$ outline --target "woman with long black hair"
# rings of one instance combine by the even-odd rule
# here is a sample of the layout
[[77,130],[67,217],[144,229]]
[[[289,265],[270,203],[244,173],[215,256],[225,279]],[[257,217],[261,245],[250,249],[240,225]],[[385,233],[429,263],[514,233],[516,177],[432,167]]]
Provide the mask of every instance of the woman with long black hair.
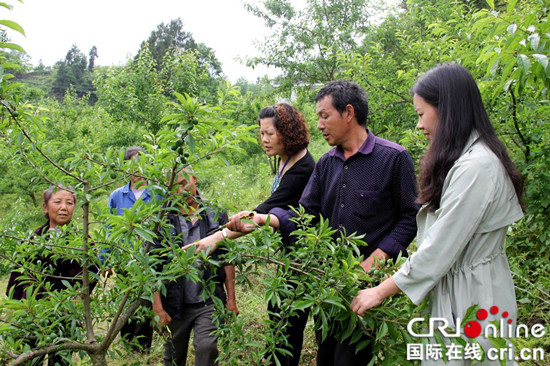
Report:
[[[506,318],[506,325],[515,326],[517,310],[514,286],[504,247],[508,227],[523,216],[521,201],[523,182],[521,175],[509,157],[503,143],[498,139],[484,107],[478,87],[469,72],[457,63],[439,65],[420,77],[412,89],[415,109],[419,117],[417,126],[431,143],[421,162],[419,203],[423,205],[417,217],[418,231],[418,249],[394,275],[375,287],[360,291],[351,304],[351,309],[360,315],[369,309],[379,305],[385,298],[403,291],[415,304],[419,304],[428,296],[430,300],[429,309],[432,317],[445,318],[454,329],[461,326],[455,323],[457,318],[463,319],[469,307],[476,304],[483,310],[477,318],[482,327],[491,319],[484,309],[502,309],[491,318]],[[487,340],[480,336],[482,346],[491,346]],[[455,360],[453,365],[463,363]]]

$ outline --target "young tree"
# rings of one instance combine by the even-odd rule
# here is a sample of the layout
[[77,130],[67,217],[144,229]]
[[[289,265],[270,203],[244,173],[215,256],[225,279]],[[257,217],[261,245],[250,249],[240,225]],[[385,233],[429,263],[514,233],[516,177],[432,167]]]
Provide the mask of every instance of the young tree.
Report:
[[[178,103],[171,103],[175,111],[164,119],[168,125],[156,134],[149,137],[148,152],[140,162],[122,163],[122,157],[114,150],[85,154],[68,152],[60,159],[51,158],[57,149],[56,142],[45,139],[43,119],[35,115],[32,107],[17,103],[16,91],[4,83],[0,91],[4,96],[1,122],[3,151],[7,154],[19,156],[36,170],[41,178],[51,183],[72,185],[80,203],[82,217],[59,237],[48,244],[27,235],[28,229],[21,227],[12,227],[0,233],[3,239],[0,257],[10,262],[10,267],[23,273],[30,281],[25,300],[4,300],[0,311],[2,338],[2,357],[15,365],[24,363],[37,356],[60,351],[78,350],[86,352],[94,365],[106,365],[106,355],[121,327],[145,299],[151,300],[154,292],[165,289],[161,282],[182,275],[194,276],[192,254],[172,248],[173,264],[160,273],[155,270],[158,259],[148,251],[158,231],[162,229],[167,202],[176,199],[170,194],[174,175],[186,166],[197,163],[206,156],[231,154],[242,137],[248,138],[247,127],[227,126],[233,122],[226,119],[223,104],[214,112],[190,97],[177,94]],[[118,175],[138,174],[146,178],[165,199],[150,205],[138,205],[121,216],[108,214],[104,201],[105,192]],[[47,291],[47,296],[41,298],[45,280],[50,272],[32,259],[44,255],[76,261],[82,266],[81,284],[58,291]],[[123,265],[126,276],[115,276],[113,288],[104,288],[104,278],[88,270],[91,264],[105,269],[106,264],[116,269]],[[98,259],[99,249],[110,246],[116,258],[103,265]],[[31,338],[36,347],[31,350],[25,342]],[[92,293],[93,283],[98,284]]]
[[[174,112],[165,118],[165,127],[156,134],[150,136],[145,159],[124,164],[121,156],[112,149],[98,150],[93,148],[95,140],[83,141],[81,150],[59,152],[59,142],[47,134],[45,118],[39,110],[21,100],[20,95],[21,84],[12,84],[7,81],[12,77],[0,69],[0,93],[1,99],[0,122],[0,154],[17,158],[18,162],[32,168],[38,181],[75,187],[70,189],[77,195],[82,216],[66,227],[59,236],[49,237],[47,242],[29,235],[28,227],[13,225],[0,231],[2,242],[0,258],[8,263],[11,269],[19,272],[27,279],[24,300],[4,299],[0,308],[0,360],[13,365],[23,364],[36,357],[61,351],[79,351],[87,354],[94,365],[106,365],[106,355],[121,327],[143,302],[159,290],[164,291],[163,281],[185,274],[193,277],[192,254],[173,249],[174,262],[161,273],[155,272],[156,256],[149,253],[152,241],[165,224],[162,219],[171,196],[174,175],[190,164],[195,164],[207,156],[233,153],[241,137],[248,138],[248,127],[241,127],[226,118],[225,106],[221,104],[212,110],[191,97],[175,94],[177,102],[170,103]],[[105,192],[118,176],[131,174],[145,177],[165,199],[146,207],[139,205],[122,216],[108,214],[104,201]],[[83,270],[75,284],[64,282],[65,289],[49,290],[48,279],[52,270],[35,259],[44,257],[76,261]],[[127,275],[114,278],[115,286],[111,289],[103,287],[105,279],[100,276],[105,268],[98,256],[100,248],[110,246],[117,255],[117,261],[108,263],[114,267],[124,265]],[[66,57],[67,65],[86,65],[74,46]],[[89,270],[94,266],[102,268],[99,274]],[[16,23],[9,23],[11,29],[21,29]],[[93,152],[81,153],[87,144]],[[6,48],[6,43],[0,43],[0,48]],[[78,128],[72,124],[67,129]],[[30,349],[29,340],[34,346]]]
[[118,67],[102,68],[98,71],[95,81],[98,98],[98,104],[106,110],[115,121],[120,121],[131,125],[136,124],[143,126],[149,131],[155,133],[160,130],[162,117],[166,114],[166,103],[169,99],[166,90],[166,81],[156,69],[154,60],[150,52],[146,49],[140,52],[139,57],[124,66]]

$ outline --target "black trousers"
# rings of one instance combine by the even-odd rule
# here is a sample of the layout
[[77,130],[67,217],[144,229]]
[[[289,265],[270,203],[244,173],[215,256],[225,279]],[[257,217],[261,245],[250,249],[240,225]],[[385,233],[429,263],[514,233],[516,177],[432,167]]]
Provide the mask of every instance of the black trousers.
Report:
[[[154,331],[151,320],[146,317],[144,319],[134,318],[131,317],[124,325],[121,329],[120,332],[121,337],[126,344],[135,352],[148,352],[151,348]],[[142,306],[144,309],[151,309],[152,303],[148,302]]]
[[[369,363],[373,356],[372,351],[372,345],[370,344],[365,348],[356,353],[355,350],[357,343],[351,345],[347,342],[341,343],[334,337],[329,334],[325,340],[321,342],[322,336],[321,330],[316,330],[316,338],[318,346],[317,359],[317,366],[365,366]],[[368,339],[369,338],[365,335],[359,342],[364,339]]]
[[203,304],[184,305],[179,318],[174,316],[169,326],[172,334],[172,339],[165,343],[163,358],[163,365],[168,366],[185,366],[187,357],[189,343],[191,332],[193,332],[193,342],[195,354],[195,366],[211,366],[218,365],[215,360],[219,356],[217,345],[217,336],[213,333],[217,328],[213,321],[215,310],[213,304]]
[[[303,343],[303,335],[307,322],[309,313],[309,309],[304,309],[303,311],[299,311],[296,315],[288,318],[288,325],[284,332],[290,347],[278,344],[276,347],[290,351],[293,355],[284,355],[278,352],[274,353],[282,366],[298,366],[300,360]],[[269,316],[270,320],[276,323],[280,318],[271,313],[279,314],[281,309],[268,303]]]

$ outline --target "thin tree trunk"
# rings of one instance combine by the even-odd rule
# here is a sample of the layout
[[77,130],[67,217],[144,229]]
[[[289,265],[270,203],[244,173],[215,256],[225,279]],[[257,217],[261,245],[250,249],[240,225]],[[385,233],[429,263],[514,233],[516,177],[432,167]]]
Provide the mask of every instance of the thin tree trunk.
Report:
[[93,365],[96,366],[107,366],[108,364],[106,358],[106,351],[101,351],[103,352],[89,353],[89,355]]

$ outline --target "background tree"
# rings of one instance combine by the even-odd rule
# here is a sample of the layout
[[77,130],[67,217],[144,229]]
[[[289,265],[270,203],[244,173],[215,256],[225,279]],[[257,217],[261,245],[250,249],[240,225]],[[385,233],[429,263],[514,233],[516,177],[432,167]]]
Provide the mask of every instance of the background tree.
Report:
[[297,9],[289,0],[269,0],[257,5],[250,3],[246,4],[247,10],[263,20],[273,32],[257,44],[262,56],[248,59],[247,65],[252,67],[259,64],[281,69],[283,74],[279,81],[283,83],[282,87],[291,87],[292,85],[324,83],[338,78],[341,69],[338,59],[338,53],[357,50],[371,27],[373,22],[380,13],[382,3],[374,0],[367,1],[359,0],[339,0],[335,1],[317,0],[307,0],[305,8]]
[[145,49],[149,50],[159,69],[163,68],[164,63],[163,59],[169,54],[172,55],[175,53],[183,51],[193,51],[200,65],[209,71],[211,77],[218,77],[222,75],[222,69],[220,64],[211,48],[202,43],[197,43],[190,32],[185,31],[181,17],[170,21],[168,24],[161,23],[157,27],[157,29],[152,31],[148,39],[141,44],[140,51]]
[[92,46],[92,47],[90,50],[89,54],[88,71],[92,73],[95,65],[95,60],[98,56],[98,52],[96,46]]
[[167,24],[162,23],[157,26],[156,30],[153,30],[147,40],[142,42],[139,50],[148,49],[150,52],[152,57],[155,61],[157,66],[161,67],[164,58],[167,52],[173,52],[179,49],[190,50],[196,49],[196,43],[191,33],[184,30],[181,18],[178,18],[171,21]]
[[89,94],[91,103],[95,102],[96,98],[94,94],[94,88],[92,85],[92,71],[89,70],[89,65],[86,56],[80,51],[76,45],[73,45],[66,55],[64,61],[58,61],[54,67],[56,70],[56,74],[52,90],[53,95],[59,100],[62,99],[69,87],[73,87],[77,95],[81,97]]

